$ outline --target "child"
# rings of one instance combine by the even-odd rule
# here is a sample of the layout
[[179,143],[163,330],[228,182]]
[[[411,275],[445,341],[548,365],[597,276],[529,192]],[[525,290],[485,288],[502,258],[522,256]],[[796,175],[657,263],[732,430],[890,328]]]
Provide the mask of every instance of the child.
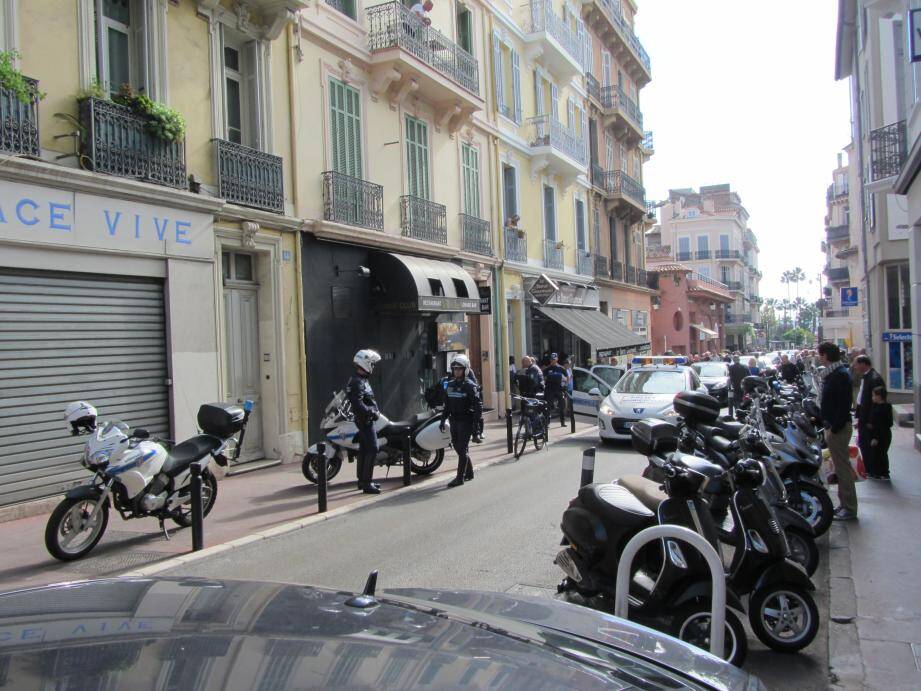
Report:
[[868,426],[871,434],[872,459],[868,469],[868,477],[880,480],[890,480],[888,452],[892,438],[893,415],[892,406],[886,399],[887,394],[884,387],[878,386],[872,390],[872,404]]

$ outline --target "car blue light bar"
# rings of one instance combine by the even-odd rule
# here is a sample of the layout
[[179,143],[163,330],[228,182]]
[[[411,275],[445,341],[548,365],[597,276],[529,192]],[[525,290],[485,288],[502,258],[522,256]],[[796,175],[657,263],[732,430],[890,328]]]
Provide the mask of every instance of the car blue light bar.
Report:
[[682,356],[636,356],[631,361],[631,366],[654,365],[671,365],[673,366],[689,364],[689,358]]

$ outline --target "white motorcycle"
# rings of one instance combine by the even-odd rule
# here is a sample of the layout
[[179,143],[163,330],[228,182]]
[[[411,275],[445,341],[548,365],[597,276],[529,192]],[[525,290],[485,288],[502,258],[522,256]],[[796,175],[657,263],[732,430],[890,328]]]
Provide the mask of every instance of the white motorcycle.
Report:
[[[411,440],[410,452],[411,468],[414,473],[424,475],[432,474],[443,462],[445,450],[451,443],[449,422],[445,422],[444,432],[440,430],[441,412],[433,393],[426,398],[430,409],[405,421],[392,422],[382,413],[373,425],[379,441],[379,451],[375,465],[386,466],[403,465],[402,441],[408,436]],[[320,424],[327,467],[327,481],[338,475],[344,461],[354,462],[358,453],[357,429],[345,391],[336,392],[324,411],[324,418]],[[302,473],[311,482],[316,483],[320,449],[319,444],[313,444],[309,448],[302,461]]]
[[246,426],[253,404],[247,400],[242,409],[234,404],[216,403],[201,405],[196,420],[203,433],[167,449],[160,442],[150,440],[146,429],[131,429],[122,421],[111,421],[96,425],[96,409],[88,403],[78,402],[69,405],[66,414],[74,435],[89,434],[80,463],[95,474],[91,482],[71,489],[51,514],[45,530],[45,543],[50,555],[64,561],[79,559],[92,550],[102,537],[107,526],[110,504],[125,519],[155,516],[167,538],[164,520],[168,518],[183,527],[191,526],[191,465],[202,460],[202,512],[206,516],[214,505],[217,494],[217,479],[212,471],[212,461],[225,468],[228,464],[227,447],[235,444],[230,460],[235,460],[239,455]]

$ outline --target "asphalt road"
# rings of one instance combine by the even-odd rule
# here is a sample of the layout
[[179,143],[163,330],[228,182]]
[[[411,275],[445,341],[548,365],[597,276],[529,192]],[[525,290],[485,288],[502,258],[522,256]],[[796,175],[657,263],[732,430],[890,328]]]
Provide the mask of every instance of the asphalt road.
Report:
[[[174,569],[165,574],[297,582],[360,591],[369,571],[379,569],[379,588],[410,586],[516,592],[552,596],[562,574],[552,562],[560,547],[559,517],[579,487],[582,450],[596,443],[593,431],[573,437],[563,434],[544,451],[529,449],[519,461],[507,460],[477,472],[475,480],[452,490],[439,485],[382,501],[292,533],[259,542]],[[781,655],[765,649],[750,635],[750,662],[745,667],[760,676],[770,688],[815,689],[827,687],[827,647],[824,622],[827,618],[827,572],[823,566],[814,579],[820,589],[818,598],[824,629],[806,652],[795,655]],[[647,461],[627,446],[599,447],[594,478],[599,481],[642,472]]]

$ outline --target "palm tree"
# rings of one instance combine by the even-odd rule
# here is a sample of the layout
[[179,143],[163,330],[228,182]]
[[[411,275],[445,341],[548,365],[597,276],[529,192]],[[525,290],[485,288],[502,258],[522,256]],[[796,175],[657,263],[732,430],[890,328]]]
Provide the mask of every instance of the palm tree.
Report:
[[795,283],[796,287],[796,296],[799,300],[799,283],[806,280],[806,274],[800,267],[796,267],[790,271],[790,281]]

